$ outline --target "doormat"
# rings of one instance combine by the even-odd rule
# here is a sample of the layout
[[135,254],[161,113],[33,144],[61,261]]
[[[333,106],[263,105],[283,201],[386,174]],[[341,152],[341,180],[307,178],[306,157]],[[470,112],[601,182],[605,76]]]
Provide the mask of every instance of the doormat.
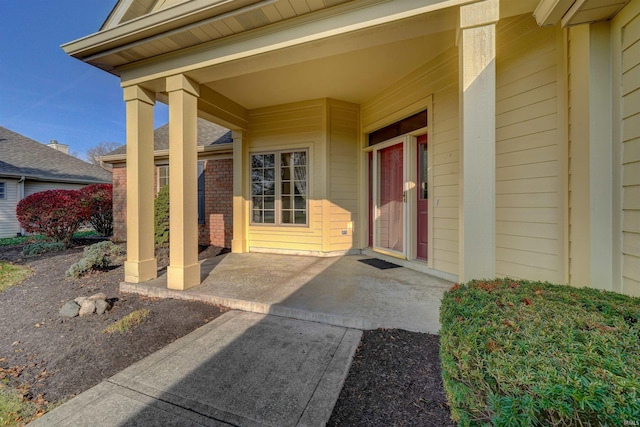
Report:
[[361,259],[357,261],[359,261],[382,270],[394,268],[400,268],[401,266],[396,264],[379,259],[371,258],[367,259]]

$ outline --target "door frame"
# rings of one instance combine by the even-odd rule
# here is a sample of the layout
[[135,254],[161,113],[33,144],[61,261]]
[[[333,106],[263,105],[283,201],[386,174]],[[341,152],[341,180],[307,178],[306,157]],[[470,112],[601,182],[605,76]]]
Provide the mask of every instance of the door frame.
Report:
[[403,223],[402,231],[403,241],[403,249],[400,253],[387,248],[383,248],[376,245],[377,239],[377,229],[376,222],[380,215],[379,207],[380,193],[378,163],[378,152],[385,149],[402,143],[403,153],[403,192],[407,194],[407,183],[408,179],[407,170],[407,157],[408,135],[403,135],[383,142],[370,147],[373,157],[371,164],[373,170],[371,174],[373,191],[372,195],[373,203],[373,240],[372,249],[377,252],[390,256],[407,259],[407,242],[406,240],[408,227],[407,226],[407,198],[403,206],[403,211],[402,215]]

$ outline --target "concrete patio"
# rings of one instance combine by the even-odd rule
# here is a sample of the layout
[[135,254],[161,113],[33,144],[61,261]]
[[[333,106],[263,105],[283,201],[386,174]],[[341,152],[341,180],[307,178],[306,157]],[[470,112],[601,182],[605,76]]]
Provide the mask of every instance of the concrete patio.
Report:
[[416,332],[438,333],[439,327],[439,307],[443,294],[453,283],[403,267],[380,269],[359,261],[371,258],[361,255],[354,255],[339,257],[313,257],[256,253],[236,254],[230,253],[201,261],[203,284],[185,291],[169,290],[166,285],[166,275],[141,284],[121,283],[121,291],[156,297],[200,300],[246,311],[325,323],[332,325],[359,329],[398,328]]

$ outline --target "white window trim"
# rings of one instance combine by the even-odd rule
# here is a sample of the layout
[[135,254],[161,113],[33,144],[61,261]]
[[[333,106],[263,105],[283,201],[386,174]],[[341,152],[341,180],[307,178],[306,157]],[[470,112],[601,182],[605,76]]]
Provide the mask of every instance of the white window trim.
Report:
[[[307,146],[302,148],[286,148],[275,150],[269,150],[249,152],[249,176],[251,174],[252,166],[251,158],[255,155],[274,154],[276,163],[275,178],[275,223],[258,223],[253,221],[253,195],[251,191],[251,176],[248,179],[249,187],[249,193],[250,201],[249,214],[250,220],[249,225],[253,227],[262,227],[309,228],[310,220],[309,200],[310,196],[310,174],[311,165],[310,150]],[[279,159],[282,153],[288,152],[305,152],[307,160],[306,171],[306,195],[305,202],[306,222],[303,224],[298,224],[282,223],[282,198],[280,172],[281,172]]]

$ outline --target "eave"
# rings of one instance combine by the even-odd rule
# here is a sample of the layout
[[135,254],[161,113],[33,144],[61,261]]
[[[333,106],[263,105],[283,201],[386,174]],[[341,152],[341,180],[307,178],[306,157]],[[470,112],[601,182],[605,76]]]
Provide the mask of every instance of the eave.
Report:
[[533,14],[540,26],[548,26],[560,23],[563,27],[608,20],[614,17],[631,0],[541,0]]
[[[233,154],[233,144],[218,144],[220,145],[197,146],[198,157],[202,157],[211,154]],[[126,152],[125,154],[121,154],[100,156],[96,158],[99,161],[109,164],[119,164],[126,163]],[[154,150],[154,159],[161,159],[169,157],[169,149]]]

